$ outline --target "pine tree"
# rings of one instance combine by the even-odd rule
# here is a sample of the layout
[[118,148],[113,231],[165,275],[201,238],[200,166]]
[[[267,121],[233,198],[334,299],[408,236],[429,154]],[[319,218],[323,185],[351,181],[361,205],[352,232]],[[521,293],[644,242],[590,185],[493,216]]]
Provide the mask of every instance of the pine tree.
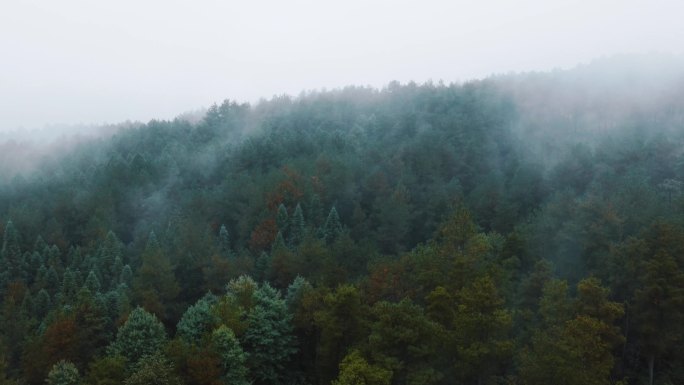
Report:
[[133,283],[133,287],[135,295],[138,301],[145,308],[158,316],[165,321],[170,315],[167,310],[179,292],[179,287],[176,281],[172,266],[168,258],[163,252],[156,238],[154,232],[151,232],[144,252],[141,257],[142,263],[141,267],[137,271]]
[[185,311],[177,326],[177,336],[189,343],[193,343],[198,344],[201,340],[202,336],[209,332],[219,321],[217,316],[212,309],[212,305],[218,300],[213,294],[208,293]]
[[301,243],[304,238],[305,232],[305,224],[303,212],[299,203],[297,205],[290,221],[289,230],[288,245],[293,249],[297,247]]
[[254,292],[254,308],[248,313],[248,327],[243,338],[245,349],[248,354],[248,365],[256,384],[284,384],[289,374],[286,365],[296,351],[296,343],[293,333],[291,318],[284,300],[279,296],[281,295],[266,282],[259,289]]
[[77,280],[76,274],[72,270],[67,268],[64,273],[61,286],[60,297],[62,304],[71,304],[75,302],[79,287]]
[[119,284],[123,284],[129,287],[129,289],[132,285],[133,279],[133,274],[130,266],[128,265],[124,265],[120,273],[119,278]]
[[58,274],[54,266],[50,266],[50,267],[47,271],[45,288],[51,296],[55,295],[60,291],[61,286]]
[[35,300],[33,304],[34,310],[33,314],[38,320],[42,320],[46,316],[49,311],[51,307],[51,301],[50,297],[48,293],[45,289],[41,289],[36,296]]
[[129,378],[124,381],[124,385],[182,385],[181,379],[174,373],[173,366],[169,363],[168,363],[160,354],[148,356],[143,358],[133,374]]
[[222,224],[219,231],[218,240],[218,246],[219,252],[221,256],[226,257],[230,256],[231,252],[231,244],[229,234],[224,224]]
[[353,350],[339,363],[339,375],[337,379],[332,382],[332,385],[390,385],[392,378],[392,371],[383,368],[379,366],[369,364],[365,358],[361,354],[358,350]]
[[289,219],[287,210],[285,206],[281,203],[278,207],[276,217],[276,224],[280,233],[287,234],[289,225]]
[[24,281],[25,279],[25,266],[20,244],[20,236],[12,221],[10,220],[6,224],[3,240],[2,248],[0,251],[0,275],[4,275],[4,279],[6,283],[17,280]]
[[101,286],[98,278],[94,271],[91,270],[86,279],[84,286],[85,287],[92,293],[98,293],[100,290]]
[[211,349],[218,355],[223,373],[222,378],[222,382],[227,385],[246,385],[250,383],[246,378],[247,374],[247,369],[245,365],[246,360],[246,356],[232,330],[224,325],[222,325],[211,333]]
[[507,363],[512,357],[513,342],[509,336],[512,324],[512,318],[510,314],[504,307],[504,303],[492,278],[485,276],[474,281],[457,293],[458,310],[455,315],[454,324],[454,346],[456,350],[456,363],[457,371],[465,380],[480,383],[486,383],[499,374],[499,368]]
[[323,206],[321,202],[320,198],[318,194],[313,194],[310,200],[309,205],[307,210],[309,214],[311,225],[314,228],[320,227],[323,222]]
[[333,206],[330,211],[322,230],[322,237],[328,244],[332,243],[339,235],[343,229],[335,206]]
[[116,338],[109,348],[109,353],[113,355],[120,355],[126,358],[130,364],[136,364],[142,357],[155,354],[161,350],[166,340],[166,332],[163,325],[154,315],[149,313],[139,306],[131,312],[127,320],[118,330]]
[[80,385],[80,378],[78,370],[74,364],[70,362],[64,361],[60,361],[54,365],[50,371],[46,380],[49,385]]

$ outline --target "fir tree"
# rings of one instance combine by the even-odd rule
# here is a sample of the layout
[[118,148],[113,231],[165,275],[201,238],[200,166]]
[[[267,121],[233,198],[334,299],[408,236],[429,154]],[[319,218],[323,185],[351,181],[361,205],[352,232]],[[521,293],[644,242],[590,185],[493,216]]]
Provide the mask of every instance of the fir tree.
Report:
[[18,232],[11,220],[6,224],[3,240],[2,248],[0,251],[0,274],[4,274],[6,282],[25,279],[25,269],[23,256],[21,250],[20,241],[20,237]]
[[231,244],[229,234],[224,224],[222,224],[219,231],[218,240],[218,246],[219,252],[221,256],[226,257],[230,256],[231,252]]
[[288,312],[285,302],[277,291],[265,282],[253,295],[255,305],[248,315],[248,328],[245,333],[244,340],[244,345],[248,355],[248,366],[250,367],[252,376],[257,384],[281,384],[285,383],[288,373],[286,365],[296,350],[296,343],[291,322],[291,316]]
[[247,369],[245,366],[246,356],[232,330],[223,324],[211,333],[211,349],[218,355],[223,374],[222,377],[222,382],[227,385],[246,385],[250,383],[246,378],[247,374]]
[[295,248],[301,243],[304,238],[305,232],[305,224],[303,212],[299,203],[297,205],[290,221],[289,230],[288,244],[291,248]]
[[332,243],[339,235],[342,231],[342,225],[340,221],[339,216],[334,205],[330,211],[322,230],[322,237],[328,244]]
[[79,288],[78,281],[76,275],[72,270],[67,268],[64,273],[61,286],[60,297],[62,304],[70,304],[75,302],[76,298]]
[[138,300],[145,308],[166,320],[169,316],[167,309],[179,292],[179,287],[176,281],[172,266],[168,258],[162,250],[153,231],[151,232],[144,252],[141,257],[142,263],[141,267],[137,270],[133,285],[134,292]]
[[77,367],[73,363],[62,360],[55,364],[50,371],[46,380],[48,385],[80,385],[80,378]]
[[86,279],[84,286],[85,287],[92,293],[97,293],[99,292],[101,287],[100,282],[96,275],[94,271],[91,270]]
[[219,320],[216,315],[212,310],[212,305],[218,300],[213,294],[209,293],[187,309],[178,323],[177,328],[177,335],[189,343],[199,343],[203,335],[209,332]]
[[127,320],[119,329],[115,341],[109,346],[109,353],[113,355],[120,355],[125,357],[129,363],[135,364],[144,356],[152,355],[160,351],[166,341],[166,333],[163,325],[154,315],[149,313],[140,307],[138,307],[131,312]]
[[278,207],[276,217],[276,222],[278,229],[281,233],[286,234],[288,230],[289,224],[289,219],[287,210],[285,206],[281,203]]
[[132,285],[133,279],[133,274],[130,266],[128,265],[124,265],[120,273],[119,278],[119,284],[123,284],[129,287],[133,286]]
[[42,320],[46,316],[50,309],[51,305],[51,301],[50,297],[48,293],[45,289],[41,289],[36,296],[35,300],[33,304],[34,308],[34,312],[33,313],[38,320]]

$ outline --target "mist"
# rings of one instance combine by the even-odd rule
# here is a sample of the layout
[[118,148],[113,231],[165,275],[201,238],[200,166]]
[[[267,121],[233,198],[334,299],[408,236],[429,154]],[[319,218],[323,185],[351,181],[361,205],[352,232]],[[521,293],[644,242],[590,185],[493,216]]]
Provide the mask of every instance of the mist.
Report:
[[527,0],[515,3],[499,0],[470,3],[432,0],[418,4],[411,1],[348,1],[341,5],[300,0],[292,2],[260,1],[243,4],[205,0],[196,2],[122,1],[112,4],[95,4],[81,0],[70,0],[61,2],[25,1],[5,5],[0,20],[0,46],[4,56],[0,66],[0,131],[31,130],[62,125],[95,125],[156,119],[171,119],[181,112],[206,107],[225,98],[252,103],[281,94],[297,95],[302,91],[340,88],[352,84],[380,88],[393,81],[422,83],[428,81],[460,82],[499,74],[572,68],[605,55],[658,52],[681,54],[684,37],[678,16],[684,11],[681,1],[665,0],[656,2],[599,0],[592,2]]
[[0,298],[0,384],[232,384],[347,385],[363,379],[376,384],[569,384],[684,384],[684,114],[683,7],[675,1],[515,2],[378,1],[331,4],[310,1],[276,2],[162,1],[101,3],[76,0],[49,3],[33,0],[4,6],[0,19]]

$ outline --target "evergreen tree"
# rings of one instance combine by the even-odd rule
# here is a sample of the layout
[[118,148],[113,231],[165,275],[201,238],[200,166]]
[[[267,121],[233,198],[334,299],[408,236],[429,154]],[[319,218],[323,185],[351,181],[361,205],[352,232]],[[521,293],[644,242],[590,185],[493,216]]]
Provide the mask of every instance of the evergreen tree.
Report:
[[162,250],[153,231],[149,236],[145,250],[141,256],[142,264],[136,273],[133,283],[133,290],[138,301],[144,308],[157,315],[163,320],[167,320],[171,313],[167,311],[178,294],[180,289],[176,281],[172,266],[169,259]]
[[511,314],[503,307],[504,303],[493,280],[487,276],[476,280],[457,293],[458,310],[455,315],[454,324],[454,345],[457,354],[455,364],[457,371],[465,380],[480,383],[485,383],[502,374],[502,370],[512,359],[513,342],[509,335],[512,324]]
[[322,230],[322,237],[328,244],[332,243],[339,235],[343,229],[335,206],[333,206],[330,211]]
[[172,365],[165,360],[162,356],[155,354],[143,358],[132,375],[124,381],[124,385],[182,385],[182,382],[174,372]]
[[218,247],[220,254],[224,257],[228,257],[231,253],[231,244],[229,234],[224,224],[222,224],[219,231],[218,240]]
[[209,332],[219,321],[217,316],[212,309],[213,304],[218,300],[213,294],[209,293],[187,309],[178,323],[177,328],[177,335],[189,343],[199,343],[203,335]]
[[6,223],[2,247],[0,251],[0,275],[3,275],[0,280],[4,279],[5,283],[12,281],[18,280],[22,281],[25,280],[25,266],[20,244],[21,244],[20,236],[12,221],[10,220]]
[[50,266],[50,267],[47,271],[45,287],[49,294],[54,296],[58,293],[61,287],[59,277],[57,272],[54,266]]
[[301,243],[304,238],[305,232],[305,222],[302,209],[299,203],[297,205],[290,221],[289,227],[289,231],[288,244],[293,249],[297,247]]
[[163,325],[154,315],[149,313],[142,308],[138,307],[131,312],[127,320],[118,330],[115,341],[109,346],[109,353],[113,355],[120,355],[126,358],[129,363],[134,364],[138,362],[143,356],[153,355],[161,350],[166,340],[166,333]]
[[51,307],[51,301],[50,296],[45,289],[41,289],[36,296],[36,298],[33,304],[34,308],[34,312],[33,313],[38,320],[42,320],[46,316],[49,311]]
[[130,266],[128,265],[124,265],[120,273],[119,278],[119,284],[123,284],[127,286],[127,287],[131,287],[132,286],[133,278],[133,274]]
[[276,224],[279,232],[283,234],[287,234],[289,230],[289,218],[287,210],[285,206],[281,203],[278,207],[276,217]]
[[648,368],[649,385],[653,385],[656,374],[656,361],[661,357],[681,344],[684,338],[684,273],[677,264],[674,258],[665,251],[661,250],[650,258],[642,263],[643,268],[640,281],[641,287],[635,292],[633,302],[637,330],[639,334],[641,348],[646,356]]
[[80,377],[77,369],[75,365],[70,362],[64,361],[60,361],[54,365],[50,371],[46,380],[49,385],[80,385]]
[[222,383],[228,385],[246,385],[250,383],[246,378],[247,374],[247,370],[245,366],[246,356],[239,344],[237,339],[231,329],[224,325],[222,325],[213,331],[211,337],[211,349],[219,356],[222,370]]
[[347,355],[340,363],[339,368],[339,375],[337,379],[332,382],[332,385],[390,385],[392,380],[392,372],[379,366],[369,364],[363,357],[358,350],[354,350]]
[[70,304],[75,302],[79,287],[76,274],[72,270],[67,268],[64,273],[61,286],[60,297],[62,304]]
[[278,292],[265,282],[259,289],[254,292],[253,299],[255,305],[248,315],[248,327],[243,338],[245,349],[248,354],[247,362],[256,384],[284,384],[291,373],[288,372],[287,364],[297,349],[291,322],[292,316],[288,313],[286,304]]
[[91,270],[86,279],[84,286],[85,287],[92,293],[97,293],[99,292],[101,287],[100,282],[96,275],[94,271]]

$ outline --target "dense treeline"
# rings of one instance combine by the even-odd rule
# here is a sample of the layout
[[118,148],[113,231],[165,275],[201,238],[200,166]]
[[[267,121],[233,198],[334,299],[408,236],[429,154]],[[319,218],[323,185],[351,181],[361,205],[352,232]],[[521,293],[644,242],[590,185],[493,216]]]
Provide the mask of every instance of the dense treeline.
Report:
[[654,91],[640,83],[628,92],[609,83],[597,89],[582,71],[505,76],[459,85],[390,85],[382,90],[359,88],[275,98],[252,106],[228,101],[210,108],[198,124],[181,119],[128,126],[111,138],[86,143],[33,171],[0,183],[0,234],[4,235],[0,260],[0,384],[340,384],[623,384],[684,382],[684,196],[684,104],[680,98],[683,82],[658,82],[659,103],[644,102]]

